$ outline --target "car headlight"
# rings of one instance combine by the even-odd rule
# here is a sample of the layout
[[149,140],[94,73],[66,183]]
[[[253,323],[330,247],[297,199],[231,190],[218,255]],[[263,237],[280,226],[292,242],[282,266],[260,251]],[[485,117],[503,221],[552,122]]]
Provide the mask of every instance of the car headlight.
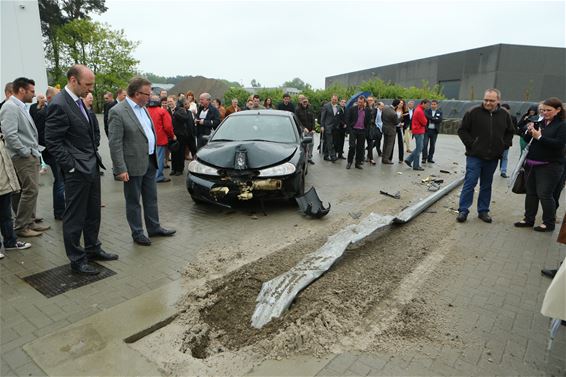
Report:
[[267,177],[280,176],[289,175],[295,172],[296,170],[295,166],[289,162],[273,167],[260,170],[259,173],[259,177]]
[[207,175],[212,176],[219,176],[217,169],[201,163],[195,160],[194,160],[189,163],[188,168],[189,172],[195,174]]

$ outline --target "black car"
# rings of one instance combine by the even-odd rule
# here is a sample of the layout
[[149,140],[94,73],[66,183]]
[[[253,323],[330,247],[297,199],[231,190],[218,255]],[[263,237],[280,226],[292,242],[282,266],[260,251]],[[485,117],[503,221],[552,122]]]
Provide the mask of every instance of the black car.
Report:
[[273,110],[250,110],[231,114],[221,123],[209,139],[207,144],[198,151],[196,160],[191,161],[188,168],[187,187],[194,202],[208,202],[229,206],[230,202],[236,200],[248,200],[254,198],[284,198],[289,199],[304,193],[305,177],[307,173],[307,145],[312,142],[312,137],[303,137],[303,127],[292,112]]

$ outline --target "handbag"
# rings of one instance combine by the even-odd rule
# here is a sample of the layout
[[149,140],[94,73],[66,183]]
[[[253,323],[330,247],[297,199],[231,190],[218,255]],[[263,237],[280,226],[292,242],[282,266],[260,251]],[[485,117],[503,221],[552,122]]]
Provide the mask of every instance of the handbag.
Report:
[[515,181],[512,188],[512,192],[516,194],[526,194],[526,181],[527,177],[525,175],[525,169],[522,167],[519,171],[519,172]]

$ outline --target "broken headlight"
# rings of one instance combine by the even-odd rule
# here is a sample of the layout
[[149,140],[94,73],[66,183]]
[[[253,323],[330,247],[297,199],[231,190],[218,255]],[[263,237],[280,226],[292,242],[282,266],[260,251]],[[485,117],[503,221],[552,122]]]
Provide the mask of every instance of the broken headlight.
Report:
[[288,162],[287,163],[269,168],[263,169],[259,171],[259,177],[269,177],[289,175],[295,172],[296,170],[295,166]]
[[212,176],[219,176],[217,169],[201,163],[195,160],[194,160],[189,163],[188,168],[189,172],[195,174],[207,175]]

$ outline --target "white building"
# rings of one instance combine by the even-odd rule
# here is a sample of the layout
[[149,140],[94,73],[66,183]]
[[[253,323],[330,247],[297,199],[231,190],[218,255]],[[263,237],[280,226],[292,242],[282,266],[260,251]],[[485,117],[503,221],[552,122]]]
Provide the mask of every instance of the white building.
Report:
[[35,80],[36,93],[44,93],[48,84],[38,4],[38,0],[0,0],[0,93],[0,97],[4,99],[4,85],[18,77],[25,77]]

